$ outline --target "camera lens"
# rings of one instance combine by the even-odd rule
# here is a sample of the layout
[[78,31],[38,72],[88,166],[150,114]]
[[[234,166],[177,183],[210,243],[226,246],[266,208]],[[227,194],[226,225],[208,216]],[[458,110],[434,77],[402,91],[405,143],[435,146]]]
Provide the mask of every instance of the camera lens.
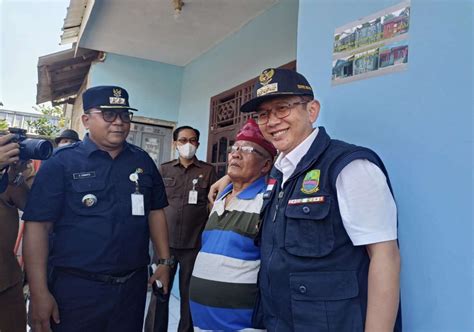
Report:
[[20,142],[20,159],[27,160],[31,159],[44,160],[48,159],[52,155],[53,147],[52,143],[47,140],[41,139],[25,139]]

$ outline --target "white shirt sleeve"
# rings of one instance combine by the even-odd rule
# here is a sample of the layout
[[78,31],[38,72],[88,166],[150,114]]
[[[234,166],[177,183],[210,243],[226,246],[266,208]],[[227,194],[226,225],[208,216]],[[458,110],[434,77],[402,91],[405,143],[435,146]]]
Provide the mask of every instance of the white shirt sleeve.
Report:
[[344,226],[352,242],[355,246],[364,245],[397,239],[397,208],[390,190],[385,176],[381,169],[371,162],[365,159],[357,159],[345,166],[336,179],[337,198],[339,203],[339,208]]

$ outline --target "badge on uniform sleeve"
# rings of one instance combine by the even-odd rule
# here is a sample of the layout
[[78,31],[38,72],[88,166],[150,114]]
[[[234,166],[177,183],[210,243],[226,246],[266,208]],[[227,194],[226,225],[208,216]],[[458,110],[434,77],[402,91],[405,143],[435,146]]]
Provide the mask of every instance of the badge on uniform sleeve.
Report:
[[97,197],[95,195],[91,194],[86,194],[88,195],[83,196],[82,200],[82,204],[87,207],[91,207],[95,205],[97,202]]
[[303,180],[302,186],[301,188],[301,192],[305,194],[311,194],[315,193],[320,190],[319,189],[320,171],[319,169],[313,169],[306,174]]

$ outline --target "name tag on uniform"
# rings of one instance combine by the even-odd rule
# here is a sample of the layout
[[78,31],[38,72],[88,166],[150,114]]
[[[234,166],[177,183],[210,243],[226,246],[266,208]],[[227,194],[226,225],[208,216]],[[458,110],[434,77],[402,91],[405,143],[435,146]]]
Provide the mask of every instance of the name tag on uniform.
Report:
[[137,193],[136,193],[131,194],[131,195],[132,215],[137,216],[143,216],[145,215],[144,208],[144,198],[143,194]]
[[195,190],[191,190],[189,191],[188,204],[197,204],[198,198],[198,192]]
[[95,171],[91,171],[89,172],[73,173],[73,179],[77,180],[81,179],[92,178],[96,177],[96,175]]

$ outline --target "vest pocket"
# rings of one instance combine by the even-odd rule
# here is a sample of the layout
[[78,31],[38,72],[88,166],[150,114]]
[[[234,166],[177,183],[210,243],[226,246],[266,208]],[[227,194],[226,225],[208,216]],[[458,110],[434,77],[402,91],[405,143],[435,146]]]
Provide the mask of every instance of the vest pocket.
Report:
[[291,303],[293,323],[294,331],[363,331],[364,320],[362,316],[361,305],[358,296],[359,292],[357,276],[355,271],[334,271],[330,272],[312,272],[290,273]]
[[284,245],[286,251],[291,254],[303,257],[321,257],[327,255],[332,251],[334,244],[334,236],[333,225],[329,217],[329,213],[331,205],[331,201],[329,196],[324,196],[324,201],[319,203],[309,203],[290,205],[287,206],[285,211],[286,221],[286,225]]

